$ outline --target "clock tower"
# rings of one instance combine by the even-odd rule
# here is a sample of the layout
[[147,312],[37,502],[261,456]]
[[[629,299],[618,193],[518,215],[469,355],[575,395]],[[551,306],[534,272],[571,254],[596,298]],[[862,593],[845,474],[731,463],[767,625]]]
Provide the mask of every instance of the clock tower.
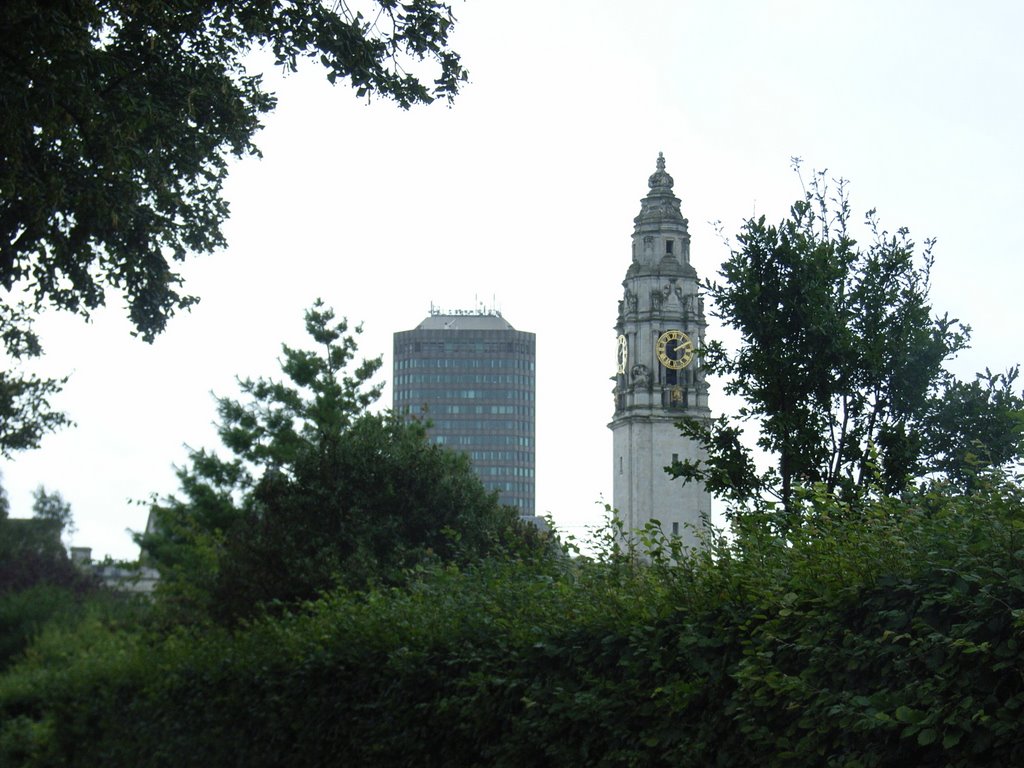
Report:
[[699,355],[707,325],[698,288],[698,276],[691,264],[688,222],[680,212],[680,201],[673,193],[673,178],[666,172],[664,157],[659,153],[656,170],[648,179],[649,190],[634,221],[631,264],[626,272],[615,329],[618,335],[618,357],[614,391],[615,407],[610,427],[613,432],[614,458],[613,502],[628,536],[634,535],[655,519],[665,534],[678,536],[689,546],[696,545],[705,521],[710,518],[710,495],[701,483],[671,479],[664,469],[675,460],[701,459],[700,446],[681,435],[675,423],[685,416],[709,420],[708,390]]

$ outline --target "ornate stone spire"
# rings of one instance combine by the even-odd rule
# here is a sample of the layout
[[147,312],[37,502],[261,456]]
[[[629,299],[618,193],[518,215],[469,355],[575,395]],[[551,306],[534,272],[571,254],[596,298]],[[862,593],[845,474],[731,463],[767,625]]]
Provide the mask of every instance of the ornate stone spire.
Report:
[[641,211],[634,221],[638,231],[646,226],[659,228],[667,224],[675,224],[682,225],[685,229],[686,221],[680,212],[680,200],[674,196],[673,189],[674,179],[665,169],[665,161],[663,153],[659,152],[655,172],[649,177],[648,184],[650,190],[646,196],[641,202]]

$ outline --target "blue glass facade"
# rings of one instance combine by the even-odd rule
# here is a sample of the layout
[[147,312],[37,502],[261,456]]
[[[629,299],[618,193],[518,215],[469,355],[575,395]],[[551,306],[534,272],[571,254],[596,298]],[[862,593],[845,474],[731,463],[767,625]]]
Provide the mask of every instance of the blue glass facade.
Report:
[[516,330],[498,314],[459,314],[433,314],[413,330],[394,333],[393,407],[396,412],[424,418],[431,423],[428,432],[433,442],[467,454],[486,488],[498,491],[501,502],[517,508],[524,515],[535,514],[535,334]]

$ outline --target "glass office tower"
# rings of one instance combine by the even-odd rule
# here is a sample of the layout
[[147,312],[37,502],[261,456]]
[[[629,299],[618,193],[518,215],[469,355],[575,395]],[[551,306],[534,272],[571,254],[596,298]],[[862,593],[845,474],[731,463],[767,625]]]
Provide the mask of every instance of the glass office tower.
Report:
[[477,473],[486,488],[498,491],[501,502],[517,508],[522,515],[535,515],[535,334],[516,330],[496,311],[443,312],[432,309],[430,315],[413,330],[394,333],[393,411],[425,418],[432,424],[428,431],[433,442],[468,454]]

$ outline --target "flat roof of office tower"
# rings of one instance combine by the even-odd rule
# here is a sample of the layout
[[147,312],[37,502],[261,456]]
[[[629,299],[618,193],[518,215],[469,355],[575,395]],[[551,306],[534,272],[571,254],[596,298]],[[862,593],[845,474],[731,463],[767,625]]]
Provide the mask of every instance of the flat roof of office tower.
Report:
[[516,330],[511,324],[497,313],[481,313],[473,311],[469,311],[462,313],[433,313],[425,319],[415,329],[417,330]]

